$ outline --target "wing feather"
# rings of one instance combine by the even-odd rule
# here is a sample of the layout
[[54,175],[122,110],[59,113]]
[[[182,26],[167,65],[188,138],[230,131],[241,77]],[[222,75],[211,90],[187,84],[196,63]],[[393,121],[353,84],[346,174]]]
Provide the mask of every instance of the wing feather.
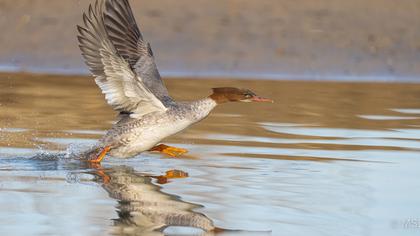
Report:
[[83,18],[84,26],[78,26],[78,39],[80,49],[87,65],[95,77],[95,81],[105,95],[107,101],[116,111],[132,113],[136,118],[152,112],[161,111],[165,111],[166,107],[163,104],[150,90],[145,84],[143,78],[134,72],[128,61],[124,57],[120,55],[111,41],[104,22],[104,18],[105,2],[97,0],[93,6],[89,5],[88,13],[83,14]]
[[173,101],[168,92],[161,78],[156,65],[152,51],[150,47],[149,43],[145,42],[135,20],[135,18],[129,4],[128,0],[107,0],[105,5],[106,9],[104,16],[105,27],[110,39],[118,53],[124,60],[128,62],[131,67],[139,77],[141,77],[146,87],[162,101],[165,105]]

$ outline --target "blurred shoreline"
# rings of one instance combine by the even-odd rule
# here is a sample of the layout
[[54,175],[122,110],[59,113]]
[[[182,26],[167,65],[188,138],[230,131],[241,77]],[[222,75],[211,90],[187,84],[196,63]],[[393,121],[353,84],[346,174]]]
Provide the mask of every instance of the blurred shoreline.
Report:
[[[351,1],[309,0],[287,1],[268,0],[263,2],[248,0],[205,1],[183,0],[178,1],[162,0],[151,1],[141,0],[130,0],[133,10],[145,39],[151,43],[159,69],[164,77],[219,77],[265,79],[360,81],[420,82],[420,31],[415,26],[420,20],[420,1],[400,0],[397,5],[393,0]],[[60,74],[88,74],[78,49],[76,25],[81,23],[82,14],[92,0],[55,1],[51,0],[2,0],[0,4],[0,28],[2,32],[0,39],[0,71],[14,72],[19,71]]]
[[[313,81],[336,82],[364,82],[368,83],[372,82],[383,83],[420,83],[420,76],[409,76],[387,75],[354,75],[332,74],[297,74],[275,73],[264,72],[258,73],[247,72],[205,71],[160,71],[161,76],[166,79],[226,79],[253,80],[282,81]],[[11,65],[0,65],[0,74],[5,74],[16,75],[23,74],[46,75],[82,76],[90,76],[90,72],[85,69],[77,68],[50,68],[27,66],[23,67],[19,67]]]
[[[411,76],[373,75],[361,75],[357,76],[345,75],[331,75],[333,74],[322,75],[300,74],[301,75],[291,74],[258,73],[240,72],[236,73],[230,72],[197,72],[175,71],[164,71],[160,73],[163,78],[168,79],[217,79],[257,80],[276,81],[311,81],[334,82],[351,82],[360,83],[358,82],[371,83],[420,83],[420,77]],[[90,77],[89,72],[76,69],[41,68],[26,68],[24,69],[12,66],[8,66],[0,65],[0,75],[6,74],[10,76],[15,75],[27,74],[40,75],[53,75],[76,76],[83,76]]]

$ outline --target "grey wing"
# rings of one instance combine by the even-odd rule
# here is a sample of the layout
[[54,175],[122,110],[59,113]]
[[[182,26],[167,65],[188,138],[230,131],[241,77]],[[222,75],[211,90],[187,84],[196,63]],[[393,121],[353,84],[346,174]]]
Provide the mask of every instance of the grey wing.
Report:
[[143,81],[147,88],[161,100],[165,104],[172,101],[158,71],[150,45],[150,44],[144,41],[141,33],[138,27],[130,6],[128,0],[106,0],[106,10],[104,16],[105,27],[110,39],[118,53],[118,54],[128,62],[130,66]]
[[137,117],[153,112],[161,112],[167,109],[163,104],[153,93],[146,84],[144,78],[135,73],[128,62],[118,52],[109,38],[105,27],[104,18],[104,13],[105,5],[103,1],[96,1],[94,6],[89,6],[88,14],[83,14],[84,27],[78,26],[79,35],[78,38],[80,45],[79,45],[86,63],[95,77],[95,81],[105,95],[107,101],[116,111],[131,113]]

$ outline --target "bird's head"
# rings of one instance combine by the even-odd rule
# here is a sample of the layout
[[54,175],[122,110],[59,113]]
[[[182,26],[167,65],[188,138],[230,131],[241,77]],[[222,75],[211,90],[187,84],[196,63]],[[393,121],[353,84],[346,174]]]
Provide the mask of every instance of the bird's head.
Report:
[[220,103],[233,102],[273,102],[273,100],[266,98],[261,97],[256,95],[255,93],[248,89],[242,89],[230,87],[223,87],[219,88],[213,88],[213,94],[209,96],[220,105]]

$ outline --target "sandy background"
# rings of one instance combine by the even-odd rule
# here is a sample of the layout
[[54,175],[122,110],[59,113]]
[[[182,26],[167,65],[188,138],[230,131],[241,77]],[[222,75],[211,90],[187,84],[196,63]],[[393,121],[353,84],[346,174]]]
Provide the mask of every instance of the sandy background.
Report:
[[[151,42],[161,71],[167,75],[187,74],[192,75],[231,75],[256,77],[309,76],[339,75],[344,76],[391,76],[398,79],[420,76],[420,0],[355,0],[351,1],[343,0],[220,0],[216,1],[196,0],[131,0],[137,20],[146,39]],[[81,15],[91,0],[0,0],[0,64],[12,67],[2,69],[45,70],[74,73],[87,72],[81,59],[77,45],[75,25],[81,22]]]

